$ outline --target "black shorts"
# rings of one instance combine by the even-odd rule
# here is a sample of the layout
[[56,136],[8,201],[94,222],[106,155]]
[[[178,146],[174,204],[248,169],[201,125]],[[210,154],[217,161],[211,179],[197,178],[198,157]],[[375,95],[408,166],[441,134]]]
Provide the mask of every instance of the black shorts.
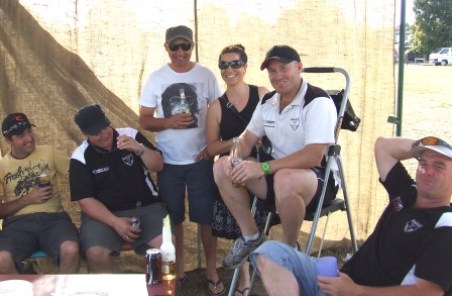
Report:
[[[322,190],[323,184],[324,184],[325,168],[320,167],[310,168],[317,176],[318,184],[316,192],[313,198],[307,207],[307,212],[314,212],[319,201]],[[333,172],[331,172],[329,177],[324,199],[323,204],[327,204],[328,203],[335,199],[340,185],[335,185],[335,181],[334,179]],[[267,185],[267,194],[265,202],[273,206],[275,205],[274,179],[274,174],[269,175],[265,176]]]
[[65,241],[72,241],[79,242],[78,230],[72,222],[68,213],[64,211],[50,213],[42,212],[14,216],[4,219],[3,224],[3,229],[0,233],[0,251],[8,251],[12,256],[17,268],[20,269],[22,261],[30,256],[34,252],[38,250],[42,250],[52,258],[55,264],[58,264],[60,245]]

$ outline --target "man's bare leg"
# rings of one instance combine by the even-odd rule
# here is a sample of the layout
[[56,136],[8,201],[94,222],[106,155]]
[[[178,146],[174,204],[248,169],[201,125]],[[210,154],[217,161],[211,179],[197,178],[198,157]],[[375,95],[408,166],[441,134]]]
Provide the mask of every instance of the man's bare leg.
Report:
[[63,242],[60,246],[60,257],[59,274],[71,274],[78,273],[80,264],[79,247],[78,243],[74,241],[68,240]]
[[276,207],[280,217],[283,230],[283,241],[294,247],[296,246],[300,229],[306,213],[306,207],[312,199],[317,189],[317,176],[310,170],[288,169],[284,169],[277,172],[274,179],[275,199]]

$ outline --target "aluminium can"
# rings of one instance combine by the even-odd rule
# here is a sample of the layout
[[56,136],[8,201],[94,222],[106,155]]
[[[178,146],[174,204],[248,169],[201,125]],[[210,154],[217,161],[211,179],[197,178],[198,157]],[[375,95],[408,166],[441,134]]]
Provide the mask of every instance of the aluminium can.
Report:
[[162,258],[160,250],[156,248],[151,248],[146,251],[146,281],[147,285],[154,285],[158,284],[162,282]]

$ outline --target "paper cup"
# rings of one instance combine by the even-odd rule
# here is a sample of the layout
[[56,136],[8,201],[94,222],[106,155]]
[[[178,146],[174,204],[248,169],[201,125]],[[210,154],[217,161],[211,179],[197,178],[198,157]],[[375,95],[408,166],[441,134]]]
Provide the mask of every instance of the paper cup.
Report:
[[337,277],[338,275],[337,265],[337,261],[336,257],[332,256],[324,256],[326,257],[316,258],[315,260],[316,262],[317,272],[319,276],[333,277]]
[[30,282],[23,280],[8,280],[4,281],[0,281],[0,296],[33,296],[33,284]]

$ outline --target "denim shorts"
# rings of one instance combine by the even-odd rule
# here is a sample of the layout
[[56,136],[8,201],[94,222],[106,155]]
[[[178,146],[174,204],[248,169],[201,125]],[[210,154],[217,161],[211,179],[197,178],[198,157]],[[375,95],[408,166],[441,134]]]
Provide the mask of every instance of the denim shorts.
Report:
[[314,258],[308,256],[304,253],[299,252],[290,246],[284,243],[275,241],[266,241],[254,251],[250,254],[250,259],[253,266],[257,271],[256,259],[257,255],[261,255],[269,259],[279,265],[287,269],[294,274],[298,283],[300,295],[307,296],[325,296],[326,294],[321,291],[317,283],[317,270],[315,260]]
[[212,217],[213,204],[216,199],[221,199],[213,177],[213,161],[203,159],[193,164],[185,165],[177,165],[165,164],[163,170],[158,173],[159,190],[163,200],[167,204],[168,210],[175,225],[182,223],[185,219],[185,197],[186,191],[188,196],[189,214],[190,221],[202,224],[211,225]]

